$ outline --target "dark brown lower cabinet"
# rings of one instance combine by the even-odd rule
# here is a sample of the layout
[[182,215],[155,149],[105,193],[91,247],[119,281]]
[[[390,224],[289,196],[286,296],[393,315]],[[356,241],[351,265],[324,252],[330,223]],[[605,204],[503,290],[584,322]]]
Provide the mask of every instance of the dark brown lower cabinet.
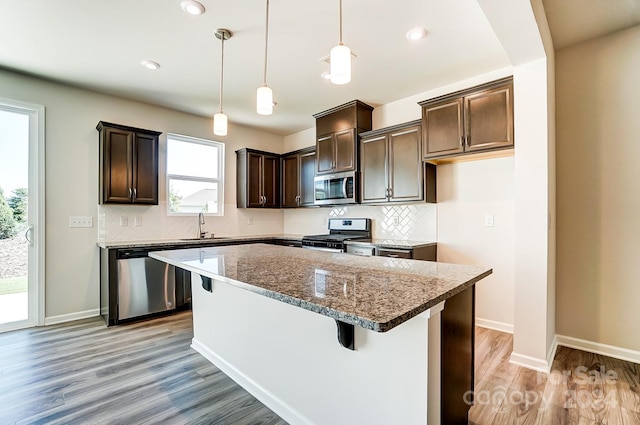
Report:
[[441,409],[441,424],[468,424],[468,412],[472,405],[474,385],[475,303],[475,284],[467,289],[446,300],[444,309],[441,314]]

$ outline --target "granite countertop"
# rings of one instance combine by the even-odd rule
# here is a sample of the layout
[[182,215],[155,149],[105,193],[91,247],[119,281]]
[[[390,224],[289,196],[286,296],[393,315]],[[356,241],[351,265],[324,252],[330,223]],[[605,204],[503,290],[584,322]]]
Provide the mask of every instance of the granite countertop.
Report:
[[387,331],[460,292],[492,273],[492,269],[479,267],[381,257],[365,257],[257,243],[253,244],[150,252],[151,257],[191,271],[244,289],[268,297],[318,313],[343,322],[379,332]]
[[200,239],[194,238],[151,240],[125,241],[120,241],[98,242],[97,245],[101,248],[147,248],[172,246],[194,246],[203,245],[224,244],[230,242],[239,242],[269,240],[276,239],[296,241],[301,241],[303,236],[290,234],[271,234],[269,235],[254,235],[232,236],[217,236],[214,238],[204,238]]
[[385,248],[408,249],[419,248],[431,245],[436,245],[436,242],[422,241],[403,240],[389,239],[371,239],[367,240],[360,240],[346,241],[345,243],[349,245],[354,245],[375,246]]

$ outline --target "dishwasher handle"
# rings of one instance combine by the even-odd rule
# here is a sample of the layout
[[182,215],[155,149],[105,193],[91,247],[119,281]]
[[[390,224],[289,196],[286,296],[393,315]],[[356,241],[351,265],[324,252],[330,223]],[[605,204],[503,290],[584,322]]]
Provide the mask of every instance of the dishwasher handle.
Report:
[[145,249],[118,249],[117,252],[116,257],[117,259],[140,258],[148,257],[148,254],[149,250]]

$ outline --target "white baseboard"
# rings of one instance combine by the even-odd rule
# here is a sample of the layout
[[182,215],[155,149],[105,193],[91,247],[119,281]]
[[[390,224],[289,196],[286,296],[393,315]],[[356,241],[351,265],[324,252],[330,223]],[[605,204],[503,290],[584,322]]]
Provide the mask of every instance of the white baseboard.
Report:
[[252,395],[270,409],[287,422],[293,425],[314,425],[311,421],[282,400],[261,386],[242,372],[215,353],[210,350],[203,345],[195,338],[193,337],[191,347],[199,353]]
[[622,360],[640,364],[640,351],[636,351],[610,345],[590,341],[572,337],[560,335],[556,335],[558,345],[581,350]]
[[505,323],[491,320],[487,319],[477,318],[475,320],[475,325],[481,327],[502,332],[513,334],[513,324]]
[[94,317],[100,315],[100,309],[93,309],[89,310],[61,315],[46,317],[44,322],[45,326],[67,322],[77,320]]
[[545,373],[549,373],[551,368],[551,364],[548,360],[544,359],[537,358],[522,354],[514,353],[512,352],[510,359],[510,363],[530,369],[541,372]]

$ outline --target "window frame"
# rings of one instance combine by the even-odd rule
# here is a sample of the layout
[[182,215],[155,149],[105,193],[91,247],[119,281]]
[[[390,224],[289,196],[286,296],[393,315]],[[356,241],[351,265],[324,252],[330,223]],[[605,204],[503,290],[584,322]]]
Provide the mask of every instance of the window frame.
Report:
[[[205,212],[205,216],[224,216],[224,195],[225,173],[225,145],[223,142],[193,137],[172,133],[167,133],[165,156],[165,162],[166,186],[165,190],[166,202],[166,211],[168,216],[195,216],[199,214],[194,212],[175,212],[170,210],[171,205],[170,200],[170,180],[178,180],[194,182],[202,182],[217,183],[218,187],[218,194],[217,198],[218,208],[218,213]],[[180,142],[191,143],[218,148],[218,178],[212,178],[175,174],[169,174],[169,140],[174,140]]]

